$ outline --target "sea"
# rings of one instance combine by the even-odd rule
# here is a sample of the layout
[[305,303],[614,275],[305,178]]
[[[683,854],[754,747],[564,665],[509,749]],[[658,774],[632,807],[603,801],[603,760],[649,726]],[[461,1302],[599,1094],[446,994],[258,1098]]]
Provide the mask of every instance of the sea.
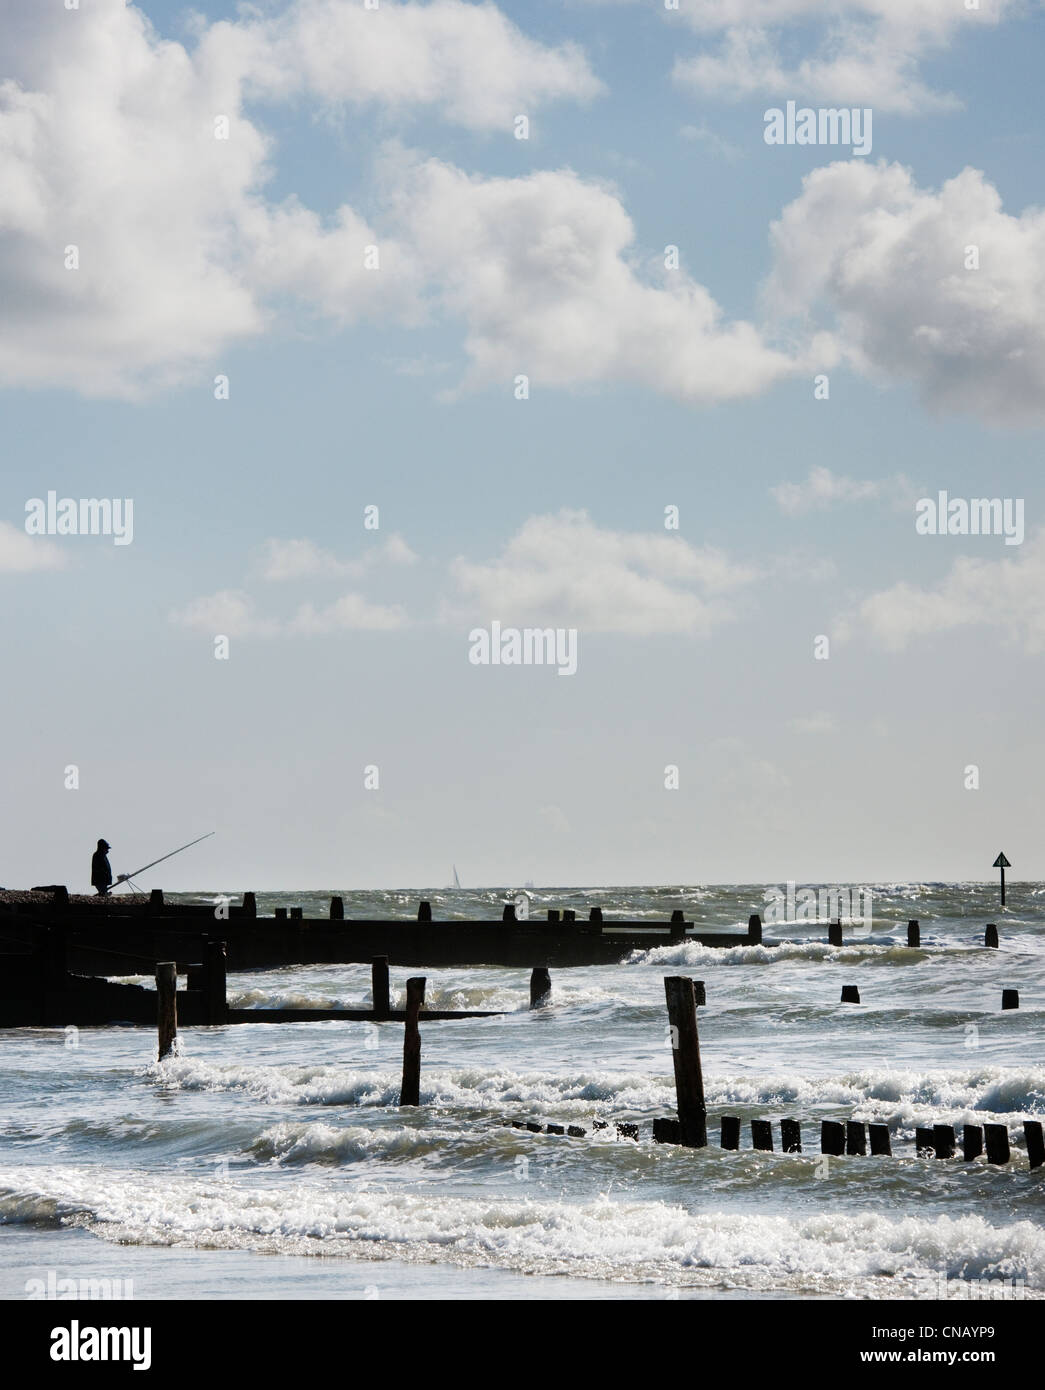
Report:
[[[1045,1168],[1029,1170],[1022,1121],[1045,1118],[1045,884],[1015,882],[1002,909],[996,883],[873,883],[870,921],[846,923],[843,946],[827,945],[827,921],[767,920],[765,945],[655,944],[608,966],[554,969],[549,1004],[528,1010],[528,970],[487,966],[391,969],[394,1003],[402,1003],[407,975],[426,974],[428,1008],[503,1010],[486,1019],[421,1022],[421,1106],[399,1109],[402,1023],[266,1024],[268,1008],[362,1006],[371,999],[368,965],[314,965],[229,974],[229,1002],[257,1011],[257,1023],[181,1030],[178,1055],[158,1065],[154,1028],[17,1029],[0,1034],[0,1296],[162,1299],[682,1299],[965,1300],[1045,1298]],[[531,915],[555,908],[655,923],[681,908],[698,929],[745,932],[750,913],[766,911],[770,885],[530,889]],[[652,1119],[675,1113],[664,977],[681,973],[704,982],[707,1002],[698,1009],[710,1144],[697,1151],[651,1141]],[[258,911],[302,905],[306,916],[325,916],[331,892],[343,895],[347,918],[413,917],[425,897],[436,919],[499,918],[513,888],[258,893]],[[916,1156],[916,1126],[1006,1124],[1013,1146],[1008,1166]],[[894,1156],[822,1158],[818,1130],[823,1118],[888,1124]],[[804,1153],[780,1153],[779,1119],[801,1121]],[[512,1129],[511,1119],[583,1127],[584,1138]],[[751,1149],[750,1120],[773,1120],[776,1153]],[[719,1148],[721,1116],[742,1118],[741,1150]],[[921,921],[921,946],[906,946],[908,920]],[[1019,1009],[1001,1010],[1002,989],[1019,990]],[[639,1122],[639,1140],[618,1135],[616,1121]],[[998,924],[1000,948],[983,946],[986,923]],[[211,891],[170,895],[180,901],[219,901]],[[860,1005],[839,1002],[843,985],[858,986]]]

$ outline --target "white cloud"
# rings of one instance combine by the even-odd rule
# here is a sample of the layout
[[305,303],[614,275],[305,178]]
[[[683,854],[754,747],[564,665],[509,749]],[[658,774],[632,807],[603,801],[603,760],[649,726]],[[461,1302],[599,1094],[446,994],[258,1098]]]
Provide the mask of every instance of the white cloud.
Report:
[[756,570],[732,562],[715,548],[695,548],[677,535],[614,531],[598,527],[583,511],[568,511],[529,518],[494,561],[484,565],[459,557],[451,564],[451,576],[459,592],[455,605],[445,605],[443,615],[448,621],[467,616],[510,624],[540,623],[581,628],[588,632],[705,634],[734,615],[725,596],[754,581]]
[[0,519],[0,573],[24,573],[63,568],[67,558],[56,544],[27,535],[23,527],[19,527]]
[[270,637],[304,635],[323,635],[341,631],[388,631],[404,627],[408,621],[401,606],[373,604],[357,593],[347,593],[325,607],[317,609],[312,603],[303,603],[289,619],[258,617],[252,598],[242,590],[226,590],[196,600],[171,614],[171,620],[178,625],[216,635]]
[[718,134],[703,123],[699,125],[687,124],[680,128],[679,135],[684,140],[702,145],[712,154],[731,162],[744,156],[741,148]]
[[305,577],[334,577],[346,575],[354,570],[351,563],[341,561],[308,539],[295,539],[283,540],[271,538],[264,543],[264,556],[261,573],[264,578],[277,581]]
[[906,502],[914,497],[913,485],[902,475],[878,480],[856,480],[843,475],[837,475],[825,466],[813,466],[804,482],[784,482],[769,489],[783,514],[795,516],[845,503],[852,503],[887,497]]
[[389,534],[380,553],[383,559],[392,564],[406,566],[417,564],[419,558],[400,533],[394,532]]
[[270,620],[259,618],[255,612],[253,602],[247,594],[239,590],[224,590],[195,600],[182,609],[171,614],[171,620],[179,625],[213,635],[240,636],[250,635],[273,636],[278,626]]
[[1021,644],[1027,654],[1045,651],[1045,528],[1025,543],[1014,557],[992,560],[961,555],[947,574],[936,586],[920,587],[905,581],[865,599],[843,625],[843,635],[860,625],[880,644],[898,651],[914,639],[973,626],[990,626]]
[[[767,288],[767,302],[780,314],[794,314],[808,325],[820,310],[833,315],[837,342],[853,366],[879,380],[910,380],[932,408],[975,412],[993,423],[1041,422],[1045,417],[1045,212],[1031,208],[1016,217],[1002,211],[999,192],[976,170],[966,169],[935,192],[918,189],[909,170],[897,165],[853,160],[817,169],[804,180],[802,192],[773,225],[774,270]],[[980,269],[965,269],[966,247],[978,247]]]
[[[767,98],[860,105],[906,114],[959,106],[955,96],[933,90],[921,79],[920,64],[979,28],[995,25],[1019,8],[1019,0],[981,0],[976,10],[966,9],[960,0],[833,0],[708,0],[698,5],[684,6],[684,20],[694,29],[718,42],[689,57],[679,57],[674,70],[675,79],[709,97],[763,96]],[[789,57],[798,48],[800,57]]]
[[284,629],[287,633],[308,635],[325,634],[340,631],[391,631],[407,626],[407,617],[401,606],[373,604],[358,594],[352,593],[343,596],[320,610],[309,603],[302,605]]
[[418,558],[400,533],[392,533],[381,543],[371,545],[358,559],[347,561],[341,560],[308,539],[269,539],[264,542],[261,574],[263,578],[275,581],[309,578],[359,577],[381,562],[403,566],[415,564]]
[[377,9],[366,10],[360,0],[297,0],[276,17],[214,25],[208,39],[207,56],[227,72],[235,71],[252,95],[284,100],[303,91],[331,105],[378,103],[392,111],[434,107],[445,120],[476,130],[510,130],[515,116],[559,100],[588,101],[604,91],[577,45],[567,42],[552,48],[529,39],[494,5],[435,0],[425,5],[382,0]]
[[413,166],[401,159],[392,198],[400,237],[414,248],[445,309],[463,318],[471,367],[467,383],[512,382],[518,373],[530,376],[531,390],[628,380],[687,401],[714,401],[752,396],[809,365],[769,346],[758,329],[745,321],[727,322],[708,290],[680,270],[666,271],[659,259],[641,277],[634,263],[634,228],[622,204],[610,189],[583,180],[571,171],[541,171],[522,178],[476,178],[435,159]]
[[[35,4],[4,15],[0,55],[9,79],[0,84],[0,298],[5,306],[0,341],[0,382],[17,386],[56,385],[99,396],[131,396],[192,378],[230,347],[270,326],[273,296],[289,296],[342,323],[375,313],[410,322],[420,313],[411,255],[346,206],[324,219],[292,198],[276,206],[263,197],[275,149],[244,109],[256,96],[274,101],[300,92],[313,102],[382,102],[386,112],[430,108],[472,127],[503,127],[519,108],[529,112],[558,97],[590,98],[599,88],[578,51],[568,45],[550,48],[528,39],[494,7],[442,0],[423,6],[385,0],[377,12],[344,0],[297,0],[275,18],[199,24],[195,50],[157,36],[140,10],[122,0],[93,0],[78,14]],[[364,268],[363,249],[380,246],[381,272]],[[229,139],[215,139],[216,117],[229,117]],[[80,267],[66,269],[66,247],[76,247]]]

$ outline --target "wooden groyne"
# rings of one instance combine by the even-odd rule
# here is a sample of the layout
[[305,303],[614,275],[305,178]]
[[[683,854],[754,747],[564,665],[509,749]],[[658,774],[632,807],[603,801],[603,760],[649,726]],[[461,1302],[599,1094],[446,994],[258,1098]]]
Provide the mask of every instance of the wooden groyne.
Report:
[[553,966],[613,964],[634,950],[692,939],[711,944],[735,944],[746,939],[730,933],[698,933],[677,909],[666,922],[610,920],[595,906],[584,921],[571,910],[549,909],[545,918],[518,918],[514,903],[505,903],[499,920],[433,920],[430,903],[421,901],[415,918],[365,920],[345,918],[342,897],[331,898],[327,917],[305,917],[301,908],[277,908],[272,916],[258,915],[255,893],[245,893],[240,902],[210,906],[169,902],[158,889],[148,898],[74,898],[59,888],[44,893],[0,895],[0,949],[31,946],[34,927],[53,926],[65,929],[70,966],[81,974],[140,973],[141,962],[182,956],[181,938],[208,930],[226,940],[230,970],[274,968],[294,964],[365,963],[382,954],[395,966],[529,965],[539,959]]
[[[0,893],[0,950],[32,950],[39,927],[62,929],[69,968],[82,975],[151,974],[157,960],[184,959],[185,937],[220,936],[226,943],[228,967],[233,970],[273,968],[297,964],[364,963],[383,955],[395,966],[446,967],[476,965],[527,967],[539,959],[552,967],[616,964],[634,951],[693,942],[716,949],[758,944],[771,949],[784,943],[765,938],[761,916],[752,913],[746,933],[729,930],[698,930],[679,908],[665,922],[613,919],[594,906],[583,920],[572,909],[548,909],[546,918],[518,918],[514,903],[504,904],[500,920],[434,920],[429,902],[421,901],[415,918],[365,920],[345,918],[343,898],[332,896],[326,917],[305,917],[301,908],[278,908],[271,917],[258,914],[254,892],[217,906],[173,903],[158,888],[148,897],[72,898],[61,885],[28,893]],[[826,940],[833,946],[845,945],[843,921],[828,924]],[[908,924],[908,945],[920,945],[920,924]],[[985,945],[997,946],[997,928],[992,923],[986,930]]]
[[[156,988],[80,975],[67,968],[65,932],[54,927],[41,929],[31,951],[0,955],[0,1028],[90,1026],[158,1023],[162,1057],[165,1032],[176,1035],[177,1025],[202,1026],[253,1023],[302,1023],[334,1020],[380,1022],[406,1019],[408,1011],[390,1007],[388,958],[376,957],[372,963],[372,1002],[369,1007],[347,1008],[308,1007],[287,1009],[229,1007],[227,1000],[227,958],[225,942],[206,937],[181,936],[182,960],[152,962],[147,958],[138,959],[136,974],[154,968]],[[503,1010],[429,1010],[424,1017],[432,1021],[495,1017]],[[179,974],[186,978],[185,989],[177,990]]]
[[[804,1147],[801,1121],[795,1118],[780,1119],[780,1154],[818,1154],[829,1157],[909,1157],[921,1159],[955,1159],[958,1155],[957,1127],[948,1123],[916,1128],[909,1154],[894,1152],[892,1137],[888,1125],[852,1120],[819,1122],[819,1149]],[[968,1163],[982,1156],[990,1166],[1006,1166],[1012,1159],[1011,1136],[1008,1126],[1001,1124],[963,1125],[960,1160]],[[595,1120],[590,1133],[591,1137],[608,1130],[615,1138],[636,1141],[648,1136],[654,1143],[682,1145],[680,1122],[672,1117],[654,1119],[647,1133],[638,1122]],[[500,1125],[531,1133],[579,1138],[589,1137],[589,1131],[583,1127],[505,1117]],[[1030,1170],[1045,1167],[1045,1135],[1041,1121],[1023,1121],[1022,1128]],[[750,1120],[751,1152],[776,1153],[772,1120]],[[740,1152],[741,1118],[723,1115],[720,1121],[720,1148],[725,1151]],[[710,1147],[706,1141],[698,1147]]]
[[[676,1090],[677,1116],[653,1119],[651,1137],[655,1143],[698,1149],[708,1147],[707,1114],[697,1020],[697,1005],[705,1002],[704,982],[677,976],[664,979]],[[851,1119],[844,1121],[823,1119],[819,1125],[820,1155],[830,1158],[862,1156],[893,1157],[892,1139],[888,1125]],[[1012,1160],[1009,1127],[998,1123],[962,1127],[961,1158],[966,1163],[985,1155],[988,1165],[1005,1166]],[[941,1123],[915,1128],[914,1157],[941,1160],[955,1158],[958,1143],[955,1125]],[[1041,1121],[1023,1121],[1023,1132],[1030,1170],[1045,1167],[1045,1135]],[[524,1120],[504,1118],[500,1124],[534,1133],[584,1138],[588,1132],[582,1127]],[[801,1120],[787,1116],[779,1121],[781,1153],[798,1155],[804,1152]],[[750,1122],[751,1150],[774,1153],[773,1121],[754,1117]],[[721,1150],[740,1151],[742,1123],[740,1116],[721,1116],[719,1138]],[[641,1127],[635,1121],[614,1121],[616,1138],[638,1141]],[[593,1133],[609,1129],[610,1121],[594,1120]]]

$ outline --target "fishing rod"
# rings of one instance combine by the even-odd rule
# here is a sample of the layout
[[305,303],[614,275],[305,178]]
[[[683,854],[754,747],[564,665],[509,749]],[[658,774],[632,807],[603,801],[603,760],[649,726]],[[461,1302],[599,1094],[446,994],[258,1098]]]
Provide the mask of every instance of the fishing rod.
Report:
[[115,886],[132,879],[158,864],[180,853],[207,838],[212,836],[217,832],[209,832],[204,835],[142,867],[130,873],[118,875]]

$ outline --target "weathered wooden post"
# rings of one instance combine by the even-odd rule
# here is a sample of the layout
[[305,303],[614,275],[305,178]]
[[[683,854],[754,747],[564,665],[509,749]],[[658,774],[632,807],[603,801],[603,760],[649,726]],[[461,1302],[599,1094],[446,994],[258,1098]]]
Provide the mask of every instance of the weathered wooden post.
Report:
[[868,1127],[870,1143],[870,1151],[872,1156],[891,1156],[891,1143],[888,1125],[881,1123],[869,1123]]
[[243,917],[250,918],[256,918],[257,913],[256,900],[256,894],[251,891],[245,891],[243,897],[241,911]]
[[158,1048],[158,1060],[161,1061],[173,1053],[177,1037],[177,1009],[176,1005],[177,973],[175,962],[157,962],[156,973]]
[[1045,1138],[1043,1138],[1043,1127],[1041,1121],[1025,1121],[1023,1126],[1028,1155],[1029,1168],[1032,1170],[1045,1165]]
[[290,909],[290,920],[303,920],[303,908],[300,906],[292,906]]
[[205,1015],[209,1025],[223,1025],[227,1020],[227,975],[226,942],[218,940],[208,940],[205,949]]
[[1001,1006],[1002,1010],[1011,1010],[1019,1008],[1019,994],[1017,989],[1004,989],[1002,993],[1002,999]]
[[559,922],[560,918],[560,913],[558,909],[553,909],[549,908],[547,911],[547,918],[548,922]]
[[912,920],[908,922],[907,933],[907,943],[909,947],[920,947],[920,923],[916,920]]
[[424,1000],[426,977],[412,977],[407,980],[403,1064],[400,1106],[419,1106],[421,1044],[418,1023],[419,1010]]
[[530,1010],[537,1009],[549,1001],[551,990],[551,982],[549,970],[544,966],[539,966],[532,969],[530,980]]
[[790,1118],[782,1118],[781,1123],[781,1148],[784,1153],[802,1153],[800,1121]]
[[917,1157],[935,1157],[935,1147],[933,1129],[926,1127],[916,1127],[915,1144]]
[[591,907],[589,914],[589,921],[592,923],[597,923],[601,924],[603,921],[602,907]]
[[845,1151],[845,1126],[840,1122],[825,1120],[821,1122],[821,1154],[832,1156],[842,1156]]
[[840,918],[829,923],[828,939],[829,945],[840,947],[844,944],[841,919]]
[[576,917],[576,913],[574,909],[564,909],[562,915],[562,921],[571,923],[575,921]]
[[854,985],[846,985],[842,987],[840,1002],[844,1002],[859,1004],[861,1001],[858,987]]
[[372,997],[374,1018],[381,1020],[389,1019],[390,1014],[390,1001],[388,956],[377,956],[372,961]]
[[849,1120],[846,1124],[846,1154],[851,1155],[867,1155],[867,1140],[865,1123]]
[[421,901],[418,906],[417,921],[430,922],[432,919],[431,905],[429,901]]
[[150,915],[159,915],[163,913],[164,909],[164,900],[163,889],[155,888],[150,891],[150,897],[147,910]]
[[1010,1161],[1010,1149],[1008,1132],[1006,1125],[992,1124],[985,1124],[984,1128],[987,1163],[1002,1165]]
[[748,928],[748,944],[761,944],[763,937],[763,925],[759,914],[751,914],[749,917]]
[[274,917],[277,921],[284,922],[287,920],[287,908],[278,906],[274,908]]
[[515,922],[517,918],[515,901],[503,904],[502,921],[507,922]]
[[751,1120],[752,1144],[753,1150],[773,1152],[773,1140],[772,1125],[770,1121],[762,1120]]
[[338,895],[333,895],[330,900],[329,915],[330,920],[344,920],[344,904],[343,897]]
[[732,1151],[739,1151],[740,1135],[740,1118],[735,1116],[722,1116],[720,1124],[720,1146],[723,1150]]
[[692,979],[686,977],[665,977],[665,986],[676,1086],[677,1108],[683,1147],[703,1147],[707,1145],[706,1108],[700,1055],[695,996]]
[[998,927],[994,924],[987,924],[985,930],[984,947],[998,948],[999,944]]
[[653,1139],[655,1143],[681,1144],[681,1131],[678,1119],[658,1117],[653,1120]]
[[972,1161],[983,1153],[983,1127],[966,1124],[963,1128],[963,1161]]
[[936,1158],[941,1159],[954,1158],[956,1145],[956,1138],[954,1126],[945,1124],[934,1124],[933,1129],[934,1150]]
[[639,1138],[639,1127],[637,1123],[631,1122],[622,1122],[618,1121],[615,1125],[617,1137],[631,1139],[637,1142]]
[[684,923],[685,919],[683,909],[673,909],[671,915],[670,922],[673,924]]
[[68,890],[66,885],[56,885],[53,890],[52,901],[52,908],[56,910],[63,911],[70,907]]

